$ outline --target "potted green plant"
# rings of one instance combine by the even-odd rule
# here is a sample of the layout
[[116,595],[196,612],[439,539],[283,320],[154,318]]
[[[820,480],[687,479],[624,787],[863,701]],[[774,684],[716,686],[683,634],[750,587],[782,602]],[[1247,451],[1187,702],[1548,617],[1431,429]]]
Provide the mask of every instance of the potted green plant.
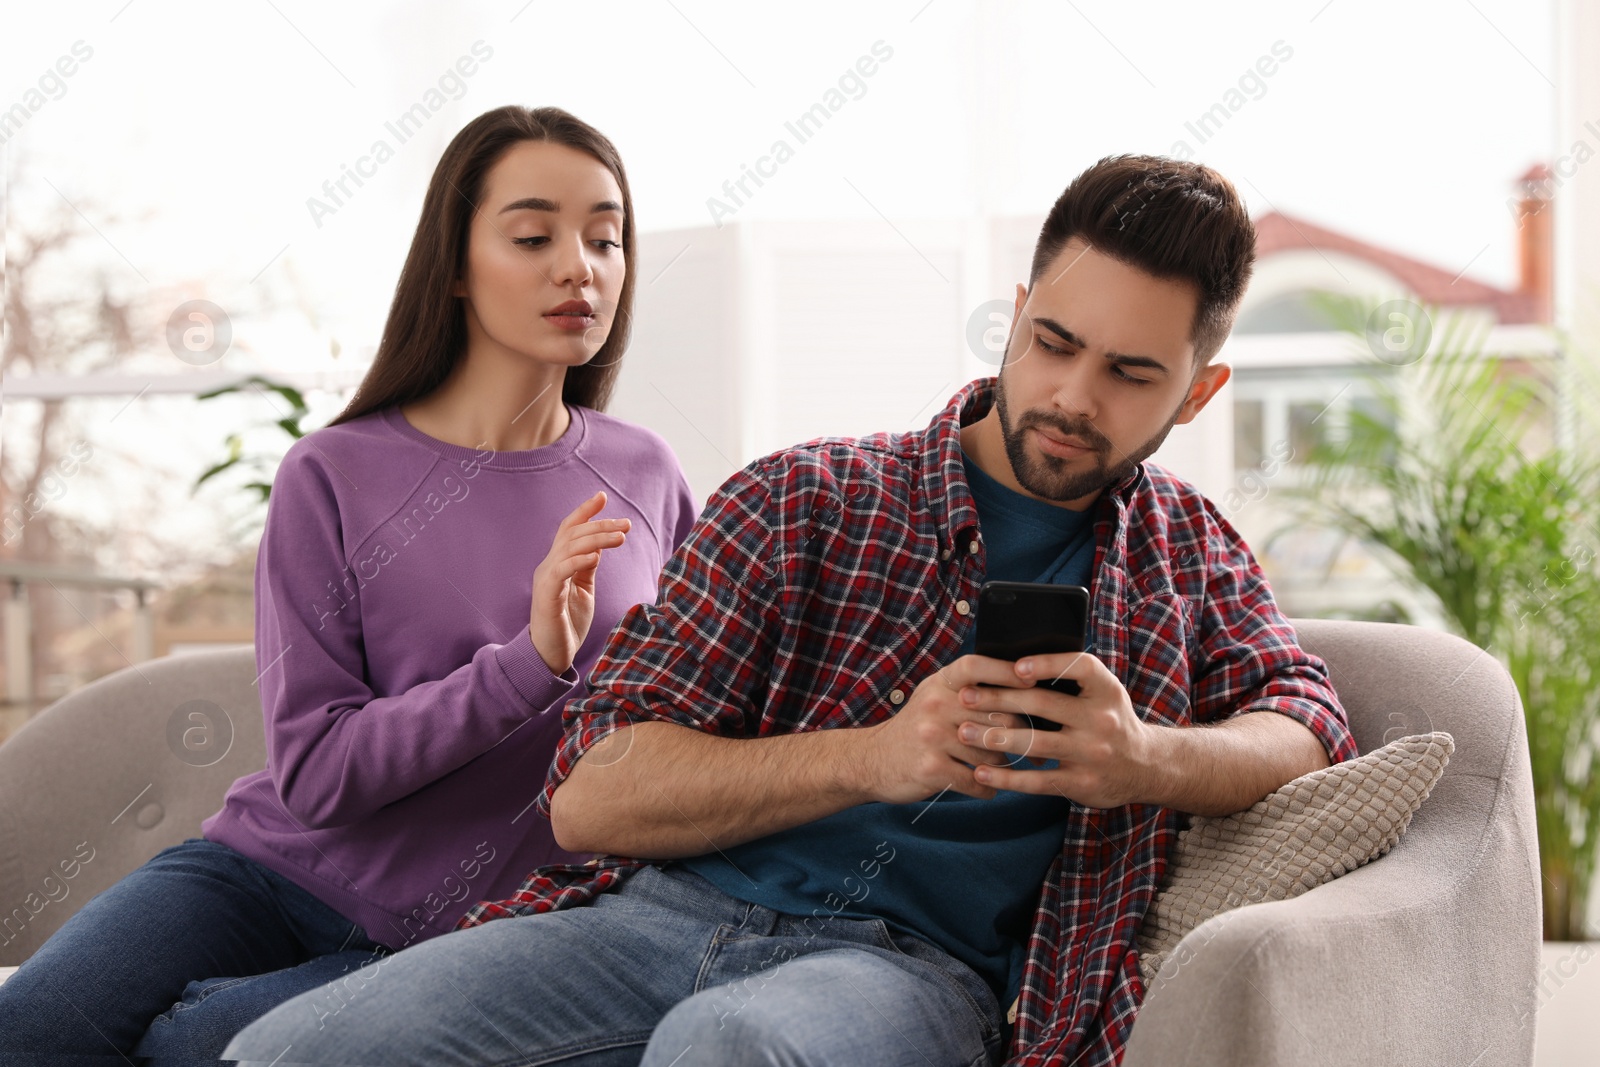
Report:
[[[270,496],[272,480],[283,457],[283,449],[309,432],[301,423],[311,413],[303,394],[298,389],[259,375],[252,375],[238,382],[197,395],[196,400],[204,401],[227,395],[255,392],[269,400],[279,416],[270,423],[289,437],[288,443],[268,451],[247,450],[244,432],[231,432],[225,439],[227,456],[208,467],[197,477],[191,489],[191,495],[222,474],[243,475],[248,479],[239,487],[251,495],[253,504],[235,535],[242,538],[257,529],[264,520],[266,504]],[[279,398],[272,402],[269,393]]]
[[1562,409],[1580,396],[1555,360],[1540,364],[1484,356],[1485,330],[1451,317],[1417,350],[1395,355],[1373,344],[1373,304],[1329,298],[1323,304],[1336,323],[1380,353],[1367,368],[1374,403],[1350,408],[1347,434],[1319,443],[1308,458],[1308,480],[1290,490],[1298,520],[1342,532],[1385,558],[1397,576],[1432,597],[1448,626],[1501,661],[1516,682],[1526,714],[1542,872],[1543,935],[1548,943],[1590,938],[1586,920],[1600,837],[1600,575],[1600,540],[1591,503],[1600,498],[1600,465],[1593,454],[1557,433]]

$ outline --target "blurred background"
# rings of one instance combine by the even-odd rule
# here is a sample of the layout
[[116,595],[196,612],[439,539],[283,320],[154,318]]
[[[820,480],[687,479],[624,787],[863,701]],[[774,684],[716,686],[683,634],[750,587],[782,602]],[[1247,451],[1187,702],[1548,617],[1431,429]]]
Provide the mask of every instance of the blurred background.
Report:
[[[1274,530],[1270,490],[1322,434],[1362,400],[1349,365],[1361,358],[1305,301],[1317,289],[1468,307],[1498,325],[1497,345],[1540,351],[1551,314],[1551,213],[1521,225],[1530,169],[1557,162],[1560,106],[1557,6],[1500,1],[1121,4],[949,0],[764,9],[709,0],[642,0],[567,8],[541,3],[213,4],[115,0],[10,11],[0,46],[7,303],[0,464],[1,557],[119,580],[117,587],[27,576],[29,678],[7,678],[12,701],[45,701],[135,658],[200,643],[249,640],[252,548],[264,510],[256,490],[292,438],[280,420],[309,431],[340,408],[371,358],[431,171],[446,143],[471,117],[507,102],[562,105],[609,134],[629,167],[641,232],[637,329],[612,410],[656,429],[672,443],[701,499],[752,457],[814,436],[921,427],[965,381],[996,371],[1012,294],[1048,206],[1075,174],[1107,153],[1152,152],[1203,160],[1233,179],[1261,226],[1262,260],[1227,358],[1236,383],[1158,456],[1219,499],[1247,473],[1229,513],[1255,543]],[[1305,532],[1260,549],[1291,612],[1428,610],[1350,551],[1331,561],[1328,536]],[[196,399],[256,374],[304,398],[255,385]],[[240,461],[194,490],[199,475],[235,455]]]
[[657,430],[672,444],[701,500],[750,458],[816,436],[920,428],[967,381],[993,373],[1040,222],[1071,177],[1105,154],[1146,151],[1205,161],[1233,180],[1257,219],[1260,261],[1224,359],[1235,378],[1194,424],[1176,429],[1157,459],[1198,483],[1254,545],[1288,613],[1406,621],[1470,631],[1417,561],[1308,506],[1328,487],[1318,457],[1364,433],[1391,451],[1413,442],[1385,384],[1445,341],[1542,390],[1513,434],[1524,458],[1583,445],[1576,397],[1596,339],[1600,124],[1600,15],[1576,0],[1232,0],[1215,4],[940,0],[762,6],[712,0],[662,0],[556,5],[534,0],[440,4],[112,0],[8,9],[0,39],[0,147],[5,267],[5,325],[0,433],[0,578],[6,579],[0,739],[48,702],[112,670],[182,649],[251,642],[253,554],[277,458],[342,407],[372,357],[429,176],[445,144],[470,118],[505,103],[563,106],[615,141],[629,170],[641,233],[636,330],[611,411]]

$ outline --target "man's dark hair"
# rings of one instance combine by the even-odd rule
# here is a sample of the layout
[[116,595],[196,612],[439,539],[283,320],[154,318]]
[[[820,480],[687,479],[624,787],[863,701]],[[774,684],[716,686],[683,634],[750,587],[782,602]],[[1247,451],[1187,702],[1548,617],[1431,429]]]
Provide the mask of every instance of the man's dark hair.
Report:
[[1230,182],[1203,164],[1147,155],[1106,156],[1075,178],[1052,207],[1037,241],[1029,278],[1030,291],[1071,238],[1077,237],[1101,252],[1158,278],[1191,282],[1199,292],[1192,333],[1197,367],[1206,364],[1223,345],[1251,274],[1255,253],[1255,231],[1245,206]]

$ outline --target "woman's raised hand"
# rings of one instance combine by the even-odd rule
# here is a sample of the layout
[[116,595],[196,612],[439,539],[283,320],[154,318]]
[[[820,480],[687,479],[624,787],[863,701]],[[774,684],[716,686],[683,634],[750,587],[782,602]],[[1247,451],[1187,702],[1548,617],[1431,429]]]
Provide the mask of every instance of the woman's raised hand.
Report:
[[632,523],[629,519],[593,519],[605,505],[606,493],[599,491],[566,516],[558,526],[550,551],[533,573],[530,636],[535,647],[554,674],[562,674],[573,662],[593,620],[595,605],[595,577],[603,550],[621,546]]

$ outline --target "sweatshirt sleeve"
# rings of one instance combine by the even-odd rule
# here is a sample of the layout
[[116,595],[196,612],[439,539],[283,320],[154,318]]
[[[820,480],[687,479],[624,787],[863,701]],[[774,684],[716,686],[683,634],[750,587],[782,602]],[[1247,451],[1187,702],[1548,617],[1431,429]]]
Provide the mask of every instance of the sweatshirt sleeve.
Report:
[[663,567],[683,544],[695,526],[700,509],[695,496],[680,466],[674,465],[675,483],[668,506],[668,516],[664,528],[670,532],[671,543],[666,548],[662,563]]
[[270,773],[283,807],[308,829],[328,828],[353,823],[455,771],[546,711],[557,710],[581,685],[574,667],[556,677],[533,645],[527,626],[505,644],[485,644],[466,663],[447,675],[394,694],[377,695],[366,683],[364,634],[356,600],[338,611],[330,610],[330,577],[344,575],[347,563],[332,473],[306,448],[294,448],[285,459],[275,479],[255,571],[257,665]]

